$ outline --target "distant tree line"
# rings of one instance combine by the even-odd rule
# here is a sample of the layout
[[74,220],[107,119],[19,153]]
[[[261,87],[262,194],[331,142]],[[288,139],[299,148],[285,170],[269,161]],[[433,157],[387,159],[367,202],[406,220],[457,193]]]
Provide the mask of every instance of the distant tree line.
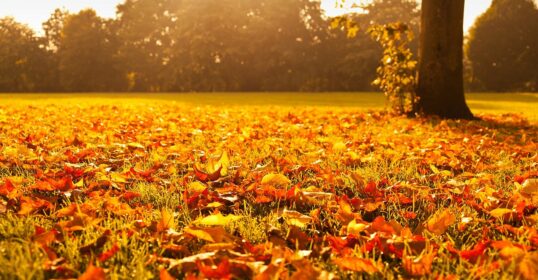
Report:
[[[0,19],[0,92],[105,92],[122,91],[145,92],[212,91],[371,91],[381,53],[380,47],[363,32],[359,32],[356,38],[349,40],[345,31],[331,28],[330,20],[324,17],[318,2],[307,0],[127,0],[117,7],[116,19],[103,19],[90,9],[73,14],[57,9],[43,25],[44,34],[39,36],[28,27],[10,18]],[[467,84],[470,89],[495,91],[536,90],[538,77],[536,68],[538,47],[536,32],[537,10],[531,0],[495,0],[493,5],[472,30],[466,49],[467,57]],[[398,21],[408,23],[417,35],[419,27],[419,6],[416,0],[375,0],[365,8],[367,13],[355,15],[353,19],[361,27]],[[519,11],[515,6],[520,7],[526,16],[518,16]],[[411,46],[416,53],[418,46],[416,41]],[[504,82],[490,82],[500,76]],[[498,29],[506,30],[506,35],[499,35]],[[501,58],[511,63],[500,62]]]

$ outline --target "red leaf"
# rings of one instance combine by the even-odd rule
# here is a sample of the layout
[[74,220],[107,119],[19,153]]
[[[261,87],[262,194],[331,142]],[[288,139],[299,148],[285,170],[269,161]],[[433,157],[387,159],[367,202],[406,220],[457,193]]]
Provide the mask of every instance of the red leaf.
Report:
[[215,269],[211,266],[206,265],[199,260],[196,261],[196,264],[201,273],[208,278],[225,279],[229,279],[231,278],[230,269],[230,264],[228,259],[224,258],[218,265]]
[[102,253],[98,256],[98,260],[101,262],[105,262],[106,261],[112,257],[119,251],[119,247],[117,243],[115,243],[112,247],[112,248]]
[[215,172],[214,172],[210,174],[204,172],[200,170],[195,166],[194,167],[195,175],[198,180],[204,183],[208,182],[209,181],[214,181],[220,178],[222,167],[221,165]]
[[3,185],[0,185],[0,195],[7,196],[12,192],[15,188],[11,181],[8,179],[6,179]]
[[141,194],[137,192],[127,191],[123,193],[122,198],[127,201],[130,201],[141,196]]

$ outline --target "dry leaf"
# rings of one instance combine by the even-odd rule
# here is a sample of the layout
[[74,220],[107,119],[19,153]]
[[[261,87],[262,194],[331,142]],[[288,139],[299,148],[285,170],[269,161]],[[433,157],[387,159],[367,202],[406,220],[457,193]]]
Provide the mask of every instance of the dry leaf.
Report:
[[242,216],[238,216],[231,214],[225,216],[220,213],[216,214],[215,214],[201,218],[200,218],[193,222],[198,225],[211,226],[224,226],[236,221],[242,219]]
[[357,257],[343,257],[339,258],[333,260],[333,262],[341,268],[347,270],[358,272],[365,272],[369,274],[372,274],[383,271],[383,263],[376,263],[370,260]]
[[427,230],[437,235],[441,235],[453,224],[454,224],[456,220],[456,216],[449,210],[447,209],[442,210],[444,211],[440,211],[435,214],[426,222],[426,226]]
[[265,185],[270,185],[276,187],[286,187],[290,185],[291,181],[285,176],[281,174],[266,174],[262,179],[261,183]]
[[80,280],[106,280],[106,276],[104,271],[103,268],[94,266],[93,264],[90,264],[87,268],[85,272],[77,279]]

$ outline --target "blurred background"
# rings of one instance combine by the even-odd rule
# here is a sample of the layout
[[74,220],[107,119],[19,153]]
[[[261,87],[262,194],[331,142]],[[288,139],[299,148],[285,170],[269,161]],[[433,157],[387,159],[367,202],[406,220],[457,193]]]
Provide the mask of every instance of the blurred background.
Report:
[[[214,92],[303,91],[307,92],[348,91],[374,91],[372,84],[382,52],[381,47],[366,32],[369,26],[394,22],[405,22],[418,36],[420,16],[420,1],[402,0],[347,1],[344,7],[335,5],[335,1],[287,0],[207,0],[39,1],[3,1],[0,6],[0,92]],[[467,91],[510,92],[516,91],[533,92],[538,88],[538,10],[532,0],[500,0],[488,1],[468,0],[466,5],[465,82]],[[348,38],[346,30],[331,27],[331,17],[349,13],[360,29],[355,38]],[[417,51],[418,43],[415,38],[410,45],[413,52]]]

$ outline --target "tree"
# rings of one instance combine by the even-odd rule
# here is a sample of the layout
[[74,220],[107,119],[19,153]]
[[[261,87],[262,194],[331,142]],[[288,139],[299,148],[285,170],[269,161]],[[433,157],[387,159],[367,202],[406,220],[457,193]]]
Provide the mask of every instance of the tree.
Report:
[[109,30],[111,23],[104,20],[97,16],[94,10],[88,9],[73,15],[69,15],[66,19],[61,33],[62,35],[59,41],[58,51],[60,78],[61,85],[65,91],[113,91],[122,89],[124,82],[123,77],[116,67],[117,63],[115,61],[116,48],[113,43],[114,42],[113,35]]
[[12,18],[0,18],[0,92],[27,92],[47,89],[47,83],[49,60],[42,40],[40,40],[28,26],[18,23]]
[[422,0],[422,7],[419,58],[418,82],[417,95],[419,99],[416,108],[417,112],[427,115],[436,115],[443,118],[461,118],[468,119],[474,118],[465,101],[463,85],[463,28],[464,0]]
[[538,9],[532,0],[495,0],[487,11],[477,19],[469,34],[468,43],[466,47],[467,55],[471,63],[473,84],[482,90],[495,91],[538,90],[538,85],[538,38],[537,34],[538,28]]
[[128,78],[128,91],[163,91],[167,90],[164,84],[168,83],[167,78],[169,78],[166,72],[170,61],[170,53],[175,44],[171,36],[171,32],[178,23],[177,11],[183,3],[183,1],[171,0],[127,0],[122,4],[118,5],[117,10],[117,31],[118,39],[120,43],[119,54],[122,70]]

